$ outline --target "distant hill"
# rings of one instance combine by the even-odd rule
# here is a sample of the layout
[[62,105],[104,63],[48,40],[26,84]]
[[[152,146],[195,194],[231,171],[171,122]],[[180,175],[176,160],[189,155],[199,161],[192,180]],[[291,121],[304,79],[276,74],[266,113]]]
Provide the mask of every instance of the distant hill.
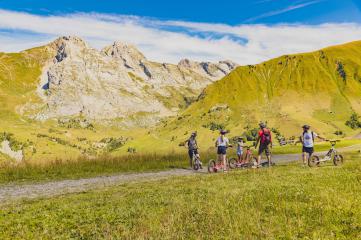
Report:
[[331,137],[338,137],[333,134],[337,131],[350,136],[355,133],[344,124],[353,112],[361,113],[361,41],[358,41],[303,54],[287,55],[256,65],[240,66],[222,79],[206,87],[196,102],[192,104],[176,118],[167,122],[166,127],[162,126],[164,134],[172,129],[172,134],[182,136],[185,132],[198,129],[208,140],[212,130],[223,128],[229,129],[232,135],[240,135],[248,129],[256,128],[259,121],[267,121],[269,126],[277,129],[283,135],[288,137],[299,134],[301,126],[306,123],[312,126],[314,130]]

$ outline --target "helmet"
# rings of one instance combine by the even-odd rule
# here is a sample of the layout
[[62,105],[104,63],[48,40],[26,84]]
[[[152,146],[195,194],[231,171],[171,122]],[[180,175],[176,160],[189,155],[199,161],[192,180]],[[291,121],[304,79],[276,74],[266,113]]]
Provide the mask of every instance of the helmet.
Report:
[[266,128],[266,124],[262,122],[260,123],[259,124],[260,128]]
[[308,125],[303,125],[302,128],[304,129],[308,129],[306,130],[310,129],[310,126]]
[[228,132],[227,131],[222,129],[221,131],[220,129],[220,134],[224,135]]
[[192,132],[191,136],[194,137],[198,136],[197,135],[197,132]]

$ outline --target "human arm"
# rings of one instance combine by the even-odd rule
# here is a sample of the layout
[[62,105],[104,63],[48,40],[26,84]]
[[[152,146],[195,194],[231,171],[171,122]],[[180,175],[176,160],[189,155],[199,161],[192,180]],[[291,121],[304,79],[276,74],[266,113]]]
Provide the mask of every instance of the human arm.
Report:
[[323,137],[319,136],[316,137],[319,139],[325,141],[327,141],[327,139]]
[[189,139],[188,138],[185,142],[184,140],[184,147],[188,148]]
[[315,139],[316,137],[321,140],[326,141],[326,138],[323,137],[318,135],[317,133],[313,133]]
[[226,141],[226,146],[229,147],[233,147],[230,143],[228,137]]

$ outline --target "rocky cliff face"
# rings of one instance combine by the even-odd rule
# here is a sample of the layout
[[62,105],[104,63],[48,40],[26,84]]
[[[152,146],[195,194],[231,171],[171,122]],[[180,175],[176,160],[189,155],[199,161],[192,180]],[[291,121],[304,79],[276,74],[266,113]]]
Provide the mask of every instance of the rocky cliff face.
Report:
[[194,62],[187,59],[180,61],[178,65],[163,63],[163,64],[150,61],[140,52],[134,46],[118,42],[99,51],[90,47],[82,40],[76,37],[62,37],[47,46],[54,54],[52,61],[44,69],[38,92],[45,104],[35,118],[43,120],[48,118],[79,115],[95,120],[110,119],[125,119],[138,116],[151,116],[157,118],[174,115],[182,105],[181,101],[199,95],[202,89],[214,81],[219,80],[235,68],[236,64],[229,61],[223,61],[218,63],[200,62]]

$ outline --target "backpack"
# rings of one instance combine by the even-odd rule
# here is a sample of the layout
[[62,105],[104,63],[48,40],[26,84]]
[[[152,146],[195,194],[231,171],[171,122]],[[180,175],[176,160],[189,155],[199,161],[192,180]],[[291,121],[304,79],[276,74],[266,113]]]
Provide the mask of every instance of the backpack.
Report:
[[261,130],[263,131],[262,139],[262,143],[268,145],[271,143],[271,135],[270,130],[266,129]]

